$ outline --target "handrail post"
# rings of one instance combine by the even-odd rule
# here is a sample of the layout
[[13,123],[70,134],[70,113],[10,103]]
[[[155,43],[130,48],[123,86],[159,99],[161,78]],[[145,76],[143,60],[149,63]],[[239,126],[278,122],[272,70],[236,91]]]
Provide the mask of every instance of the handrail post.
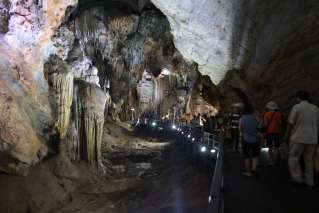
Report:
[[218,147],[217,152],[218,150],[217,156],[213,178],[212,180],[210,193],[209,198],[209,205],[207,213],[223,213],[223,208],[224,210],[223,203],[223,154],[224,156],[223,149],[223,142],[220,138],[215,136],[216,135],[212,135],[213,137],[213,146],[216,147],[216,142],[218,142]]

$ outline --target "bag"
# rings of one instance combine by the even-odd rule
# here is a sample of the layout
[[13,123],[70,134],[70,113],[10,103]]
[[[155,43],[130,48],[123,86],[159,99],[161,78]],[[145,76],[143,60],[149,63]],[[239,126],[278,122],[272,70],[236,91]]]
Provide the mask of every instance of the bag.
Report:
[[263,133],[265,133],[266,129],[266,128],[263,122],[259,122],[257,128],[258,132]]

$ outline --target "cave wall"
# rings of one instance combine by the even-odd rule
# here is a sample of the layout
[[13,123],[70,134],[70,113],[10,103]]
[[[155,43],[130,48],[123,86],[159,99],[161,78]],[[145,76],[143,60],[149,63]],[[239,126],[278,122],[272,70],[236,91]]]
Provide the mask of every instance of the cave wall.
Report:
[[251,95],[258,106],[264,105],[265,101],[274,100],[279,104],[284,111],[288,111],[293,102],[292,96],[297,91],[301,89],[305,89],[311,92],[314,103],[319,104],[318,88],[317,84],[319,77],[317,70],[319,65],[317,59],[318,43],[319,39],[318,34],[318,25],[317,20],[319,13],[319,3],[316,1],[309,0],[305,1],[289,1],[273,2],[267,7],[261,3],[260,7],[265,8],[261,12],[271,11],[270,16],[263,15],[264,24],[259,27],[260,31],[258,41],[256,45],[256,52],[251,63],[246,72],[249,80],[259,82],[250,86],[250,91],[256,91]]
[[[272,99],[278,102],[285,111],[291,106],[291,97],[297,89],[307,89],[311,91],[317,103],[317,85],[318,77],[316,73],[317,63],[316,56],[318,36],[317,23],[318,10],[319,2],[314,0],[300,1],[296,0],[272,1],[252,0],[207,0],[185,1],[151,0],[167,16],[171,26],[176,48],[188,59],[197,62],[202,73],[210,76],[214,83],[220,84],[226,100],[224,106],[228,107],[230,102],[240,100],[237,89],[259,108],[262,108],[265,103]],[[226,82],[224,78],[235,79],[238,71],[242,77],[237,81]],[[245,90],[241,90],[245,84]]]
[[[49,46],[53,32],[61,23],[65,16],[66,8],[75,4],[75,1],[17,1],[6,1],[0,1],[0,20],[1,24],[0,39],[0,79],[1,103],[0,107],[1,115],[1,136],[0,143],[1,161],[0,170],[10,173],[26,175],[30,166],[34,165],[45,157],[50,149],[47,144],[50,139],[50,130],[53,125],[52,110],[48,97],[49,93],[49,88],[43,72],[43,66],[47,54],[53,51]],[[55,8],[59,8],[58,12]]]

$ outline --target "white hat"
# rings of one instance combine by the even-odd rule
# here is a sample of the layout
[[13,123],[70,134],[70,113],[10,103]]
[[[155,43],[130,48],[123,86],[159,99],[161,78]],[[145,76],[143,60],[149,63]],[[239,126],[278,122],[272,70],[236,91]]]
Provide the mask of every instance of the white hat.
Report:
[[240,102],[239,102],[232,104],[231,107],[236,108],[243,108],[244,106],[244,104]]
[[278,105],[273,101],[271,101],[266,104],[266,108],[270,110],[278,110]]

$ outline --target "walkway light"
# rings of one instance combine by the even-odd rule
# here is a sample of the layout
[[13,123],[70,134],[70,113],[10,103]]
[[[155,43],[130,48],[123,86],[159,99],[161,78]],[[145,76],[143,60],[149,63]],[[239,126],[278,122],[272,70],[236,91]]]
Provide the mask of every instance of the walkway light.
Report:
[[206,152],[207,150],[206,146],[202,146],[200,150],[202,152]]
[[266,148],[262,148],[261,151],[261,152],[268,153],[269,152],[269,148],[265,147]]
[[155,121],[153,121],[152,124],[153,128],[154,127],[157,125]]
[[172,129],[176,129],[176,125],[172,125]]
[[184,132],[181,132],[181,134],[184,134]]
[[195,141],[195,138],[192,138],[192,141]]
[[216,152],[216,149],[212,149],[209,151],[213,154],[217,153]]
[[191,135],[190,134],[186,137],[191,138]]

